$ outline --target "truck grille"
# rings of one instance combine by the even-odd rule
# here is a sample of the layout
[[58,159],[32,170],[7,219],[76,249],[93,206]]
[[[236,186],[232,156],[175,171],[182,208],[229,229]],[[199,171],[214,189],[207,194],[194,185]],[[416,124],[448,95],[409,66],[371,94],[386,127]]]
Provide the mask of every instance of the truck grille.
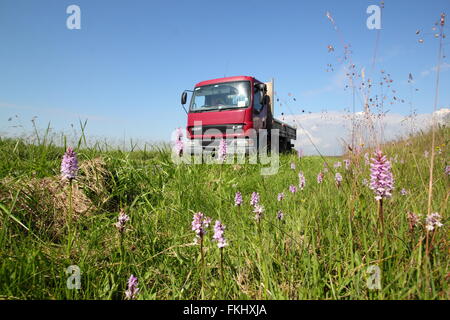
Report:
[[196,127],[190,127],[189,130],[193,135],[200,135],[208,134],[212,135],[217,134],[225,134],[228,132],[226,131],[231,132],[236,134],[244,132],[243,131],[243,124],[225,124],[221,125],[207,125],[197,128],[201,128],[201,132],[200,130],[196,130]]

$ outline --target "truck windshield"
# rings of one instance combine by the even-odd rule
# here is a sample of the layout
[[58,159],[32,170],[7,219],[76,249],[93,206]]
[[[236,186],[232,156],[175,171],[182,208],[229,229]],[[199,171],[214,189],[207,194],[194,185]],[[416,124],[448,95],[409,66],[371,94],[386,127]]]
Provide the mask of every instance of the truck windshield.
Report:
[[191,101],[190,107],[190,111],[193,112],[212,110],[228,109],[249,107],[250,103],[250,81],[241,81],[239,82],[230,82],[203,86],[195,88]]

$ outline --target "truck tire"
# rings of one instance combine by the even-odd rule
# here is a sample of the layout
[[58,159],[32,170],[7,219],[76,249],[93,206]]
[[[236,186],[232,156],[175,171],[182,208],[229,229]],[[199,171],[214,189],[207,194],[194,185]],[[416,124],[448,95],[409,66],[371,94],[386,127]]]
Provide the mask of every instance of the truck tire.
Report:
[[280,138],[280,153],[286,153],[288,150],[288,142],[286,138]]
[[287,143],[286,153],[292,153],[293,146],[291,142],[289,140]]
[[271,146],[271,131],[273,127],[273,115],[270,107],[271,103],[272,103],[270,99],[272,99],[267,95],[265,95],[264,100],[264,104],[267,109],[266,123],[267,137],[267,154],[270,154],[272,149]]
[[264,103],[266,108],[267,108],[266,125],[266,130],[267,128],[269,135],[271,130],[273,126],[273,115],[270,107],[271,101],[270,102],[270,97],[266,95],[264,99]]

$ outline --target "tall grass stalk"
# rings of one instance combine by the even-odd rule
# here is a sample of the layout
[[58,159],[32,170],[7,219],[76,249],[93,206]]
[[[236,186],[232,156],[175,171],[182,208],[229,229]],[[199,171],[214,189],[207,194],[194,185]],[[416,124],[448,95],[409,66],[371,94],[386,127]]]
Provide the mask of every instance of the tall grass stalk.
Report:
[[[440,74],[442,59],[442,49],[444,34],[443,34],[445,23],[445,14],[442,12],[441,17],[439,36],[439,44],[437,64],[436,77],[435,97],[434,102],[434,108],[432,118],[432,132],[431,151],[430,164],[429,175],[428,198],[428,205],[427,212],[430,216],[432,209],[433,185],[434,158],[435,160],[435,143],[436,121],[436,114],[439,98],[439,90]],[[429,251],[429,233],[427,230],[426,237],[426,254],[428,257]]]
[[67,245],[67,255],[69,259],[72,246],[73,238],[73,230],[72,226],[73,212],[73,183],[72,179],[69,180],[68,189],[68,193],[69,197],[68,201],[69,205],[67,221],[68,242]]

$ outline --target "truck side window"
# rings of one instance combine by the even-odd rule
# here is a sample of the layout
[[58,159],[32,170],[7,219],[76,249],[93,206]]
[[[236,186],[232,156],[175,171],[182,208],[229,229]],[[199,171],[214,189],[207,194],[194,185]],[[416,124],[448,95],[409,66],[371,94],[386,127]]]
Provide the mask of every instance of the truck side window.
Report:
[[260,99],[261,93],[258,89],[258,91],[255,91],[254,98],[254,110],[257,110],[255,111],[260,112],[263,107],[264,106],[260,104]]

